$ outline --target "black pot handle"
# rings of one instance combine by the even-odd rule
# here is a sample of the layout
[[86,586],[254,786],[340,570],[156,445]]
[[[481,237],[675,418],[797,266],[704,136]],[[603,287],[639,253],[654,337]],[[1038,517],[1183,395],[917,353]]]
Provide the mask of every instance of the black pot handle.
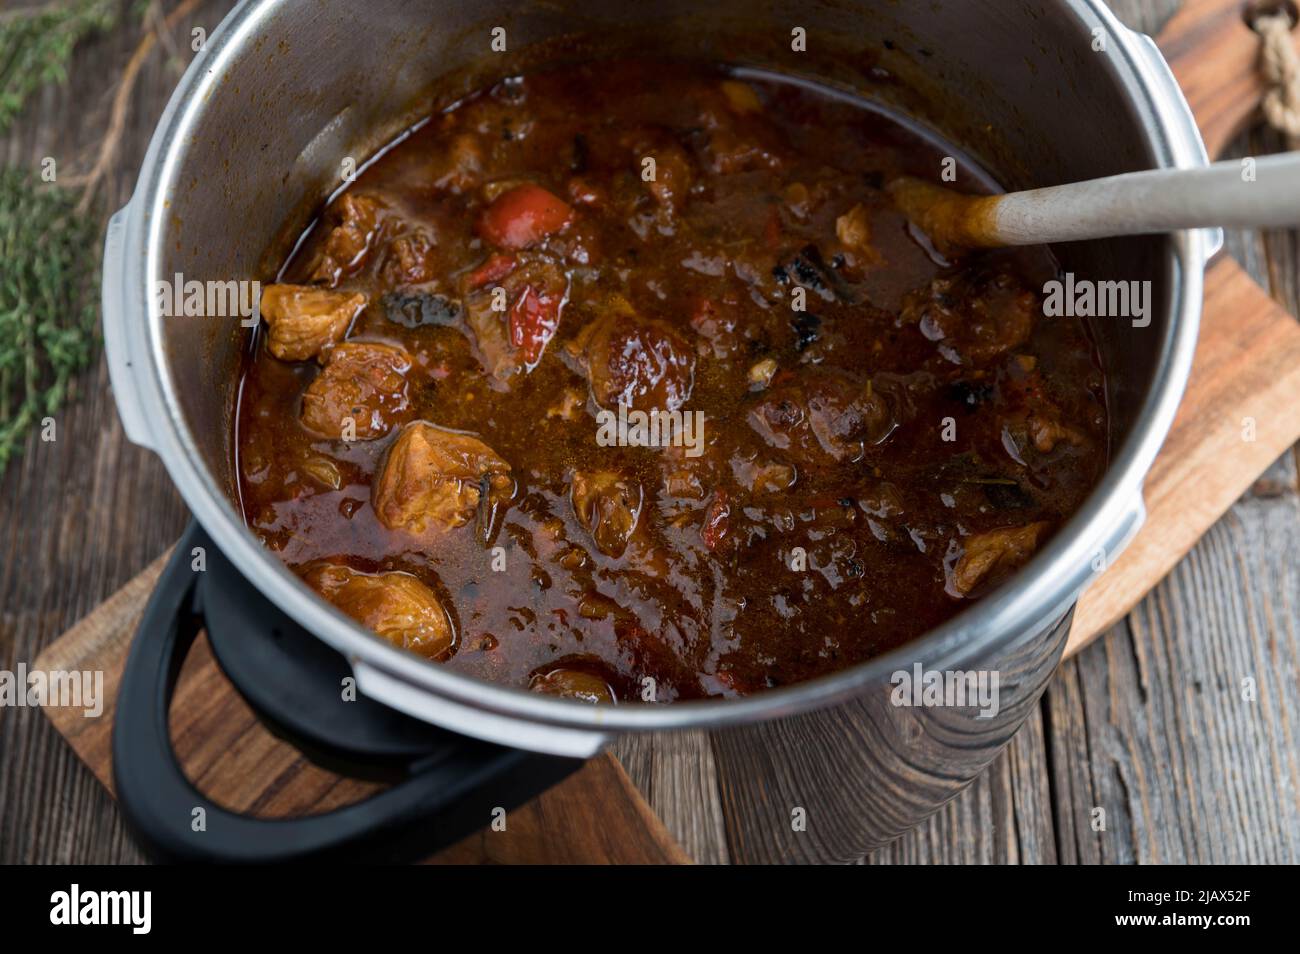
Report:
[[[263,819],[237,813],[210,802],[186,777],[171,746],[167,716],[182,664],[198,633],[205,628],[203,588],[212,584],[210,573],[192,570],[193,548],[202,546],[208,562],[223,559],[197,524],[192,523],[168,562],[142,618],[119,686],[112,743],[114,783],[123,815],[134,836],[154,860],[173,863],[279,863],[324,860],[375,861],[417,860],[489,824],[494,808],[512,809],[564,778],[582,764],[580,760],[544,756],[469,739],[400,716],[374,702],[356,701],[356,719],[380,718],[386,726],[395,718],[409,723],[401,733],[399,782],[363,801],[324,814],[292,819]],[[268,719],[275,733],[294,741],[286,725],[310,723],[310,715],[297,710],[290,719]],[[233,634],[233,639],[253,644],[271,638],[267,632],[246,631]],[[306,739],[302,747],[310,755],[320,750],[320,740]],[[421,731],[429,733],[426,747],[411,744]],[[326,724],[339,718],[336,710],[321,719]],[[336,770],[341,759],[321,759]],[[304,635],[312,646],[324,647],[312,636]]]

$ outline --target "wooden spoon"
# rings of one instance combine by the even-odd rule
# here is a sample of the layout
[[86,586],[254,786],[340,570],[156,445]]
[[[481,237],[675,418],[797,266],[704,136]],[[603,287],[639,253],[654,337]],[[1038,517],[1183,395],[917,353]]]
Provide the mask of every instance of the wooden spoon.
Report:
[[977,248],[1041,244],[1214,226],[1252,228],[1300,225],[1300,152],[1290,152],[1251,160],[1230,160],[1192,169],[1159,169],[994,196],[971,196],[910,177],[897,178],[886,186],[898,207],[938,245]]

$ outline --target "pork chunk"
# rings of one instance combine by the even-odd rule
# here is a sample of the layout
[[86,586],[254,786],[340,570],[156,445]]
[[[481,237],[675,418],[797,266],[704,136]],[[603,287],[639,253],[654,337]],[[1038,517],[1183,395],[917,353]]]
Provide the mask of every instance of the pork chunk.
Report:
[[615,296],[610,299],[601,316],[585,327],[571,344],[577,368],[588,377],[592,394],[597,403],[610,410],[625,404],[629,409],[670,411],[679,409],[689,399],[694,383],[695,354],[689,344],[668,324],[636,315],[626,301]]
[[262,290],[260,308],[269,325],[268,347],[274,356],[287,361],[301,361],[317,356],[322,349],[341,340],[356,317],[368,303],[365,294],[332,291],[315,287],[273,283]]
[[603,554],[616,558],[621,556],[637,526],[642,508],[643,496],[640,483],[612,471],[575,472],[570,486],[570,498],[575,514]]
[[432,589],[414,576],[404,572],[362,573],[345,566],[325,563],[311,567],[304,575],[304,580],[317,592],[343,612],[390,642],[427,658],[442,659],[450,655],[455,642],[455,633],[448,614]]
[[967,267],[957,274],[937,277],[926,286],[910,293],[905,300],[902,315],[904,322],[915,324],[924,336],[935,343],[943,357],[958,365],[983,364],[1024,343],[1030,336],[1040,305],[1038,296],[1007,271],[987,266]]
[[984,584],[991,584],[1023,565],[1033,555],[1048,525],[1044,520],[1019,527],[1000,528],[967,537],[960,541],[961,554],[949,573],[948,590],[952,595],[966,597]]
[[465,132],[454,136],[445,150],[435,157],[432,176],[435,189],[456,194],[471,191],[480,183],[484,163],[483,148],[475,133]]
[[764,391],[748,415],[750,426],[771,446],[787,452],[799,463],[854,461],[860,459],[868,448],[886,440],[898,424],[894,407],[886,395],[869,380],[862,380],[845,372],[813,368],[800,371],[800,376]]
[[336,223],[326,239],[311,274],[312,280],[333,286],[340,278],[354,273],[364,264],[378,231],[378,218],[382,205],[376,198],[345,192],[327,213],[327,219]]
[[[332,349],[323,371],[310,384],[303,395],[301,421],[307,429],[323,437],[368,440],[382,437],[408,418],[411,408],[406,375],[412,365],[411,357],[402,349],[371,342],[346,342]],[[349,431],[346,426],[349,419],[354,423]]]
[[496,505],[509,498],[513,487],[509,464],[478,438],[441,428],[423,421],[415,421],[405,426],[389,449],[378,477],[372,486],[372,503],[378,519],[389,528],[422,534],[431,524],[443,530],[460,527],[474,519],[481,504]]
[[569,668],[556,668],[547,672],[534,675],[529,685],[532,691],[588,703],[615,703],[615,696],[607,681],[601,677],[585,671]]
[[1054,413],[1048,411],[1043,413],[1031,413],[1028,417],[1026,423],[1028,435],[1039,453],[1051,453],[1062,440],[1073,446],[1081,446],[1086,443],[1086,439],[1079,431],[1063,424]]

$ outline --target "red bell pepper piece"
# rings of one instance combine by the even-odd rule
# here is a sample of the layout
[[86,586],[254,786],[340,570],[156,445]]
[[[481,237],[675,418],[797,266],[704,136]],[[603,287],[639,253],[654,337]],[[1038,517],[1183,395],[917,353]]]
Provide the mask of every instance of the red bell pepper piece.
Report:
[[524,184],[516,187],[498,196],[484,212],[479,222],[478,231],[483,238],[499,247],[514,249],[526,248],[549,235],[562,230],[571,222],[572,208],[561,199],[542,187],[532,184]]

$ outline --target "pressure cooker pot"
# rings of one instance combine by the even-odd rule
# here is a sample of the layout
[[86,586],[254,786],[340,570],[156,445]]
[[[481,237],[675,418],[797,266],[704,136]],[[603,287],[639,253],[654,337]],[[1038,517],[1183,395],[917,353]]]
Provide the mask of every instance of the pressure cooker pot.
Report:
[[[1120,25],[1099,0],[897,2],[633,3],[323,3],[300,0],[244,0],[211,37],[185,74],[154,134],[134,195],[108,226],[103,287],[105,341],[116,400],[127,436],[160,456],[195,517],[146,613],[122,683],[114,741],[115,784],[129,823],[153,853],[169,859],[290,860],[331,856],[390,856],[431,850],[488,823],[493,808],[520,803],[628,733],[707,732],[714,762],[728,781],[720,795],[740,862],[854,860],[917,824],[979,775],[1013,736],[1037,703],[1063,652],[1075,600],[1133,536],[1143,519],[1142,486],[1187,382],[1200,312],[1203,267],[1218,241],[1210,231],[1063,245],[1053,250],[1064,271],[1150,285],[1149,321],[1107,320],[1095,324],[1109,426],[1108,464],[1090,497],[1028,563],[999,587],[922,636],[842,671],[744,696],[657,704],[590,705],[471,678],[390,644],[320,598],[244,525],[230,439],[250,330],[243,315],[187,314],[156,293],[162,282],[271,280],[290,245],[346,177],[418,121],[491,81],[545,64],[650,51],[794,77],[862,98],[962,146],[1008,188],[1034,187],[1152,167],[1204,165],[1206,156],[1185,101],[1152,41]],[[185,780],[167,741],[167,706],[185,648],[205,628],[221,665],[266,722],[324,764],[394,781],[392,787],[364,803],[304,820],[254,820],[210,804]],[[996,674],[996,705],[975,697],[933,706],[918,689],[928,675]],[[203,833],[190,824],[196,805],[208,811]]]

